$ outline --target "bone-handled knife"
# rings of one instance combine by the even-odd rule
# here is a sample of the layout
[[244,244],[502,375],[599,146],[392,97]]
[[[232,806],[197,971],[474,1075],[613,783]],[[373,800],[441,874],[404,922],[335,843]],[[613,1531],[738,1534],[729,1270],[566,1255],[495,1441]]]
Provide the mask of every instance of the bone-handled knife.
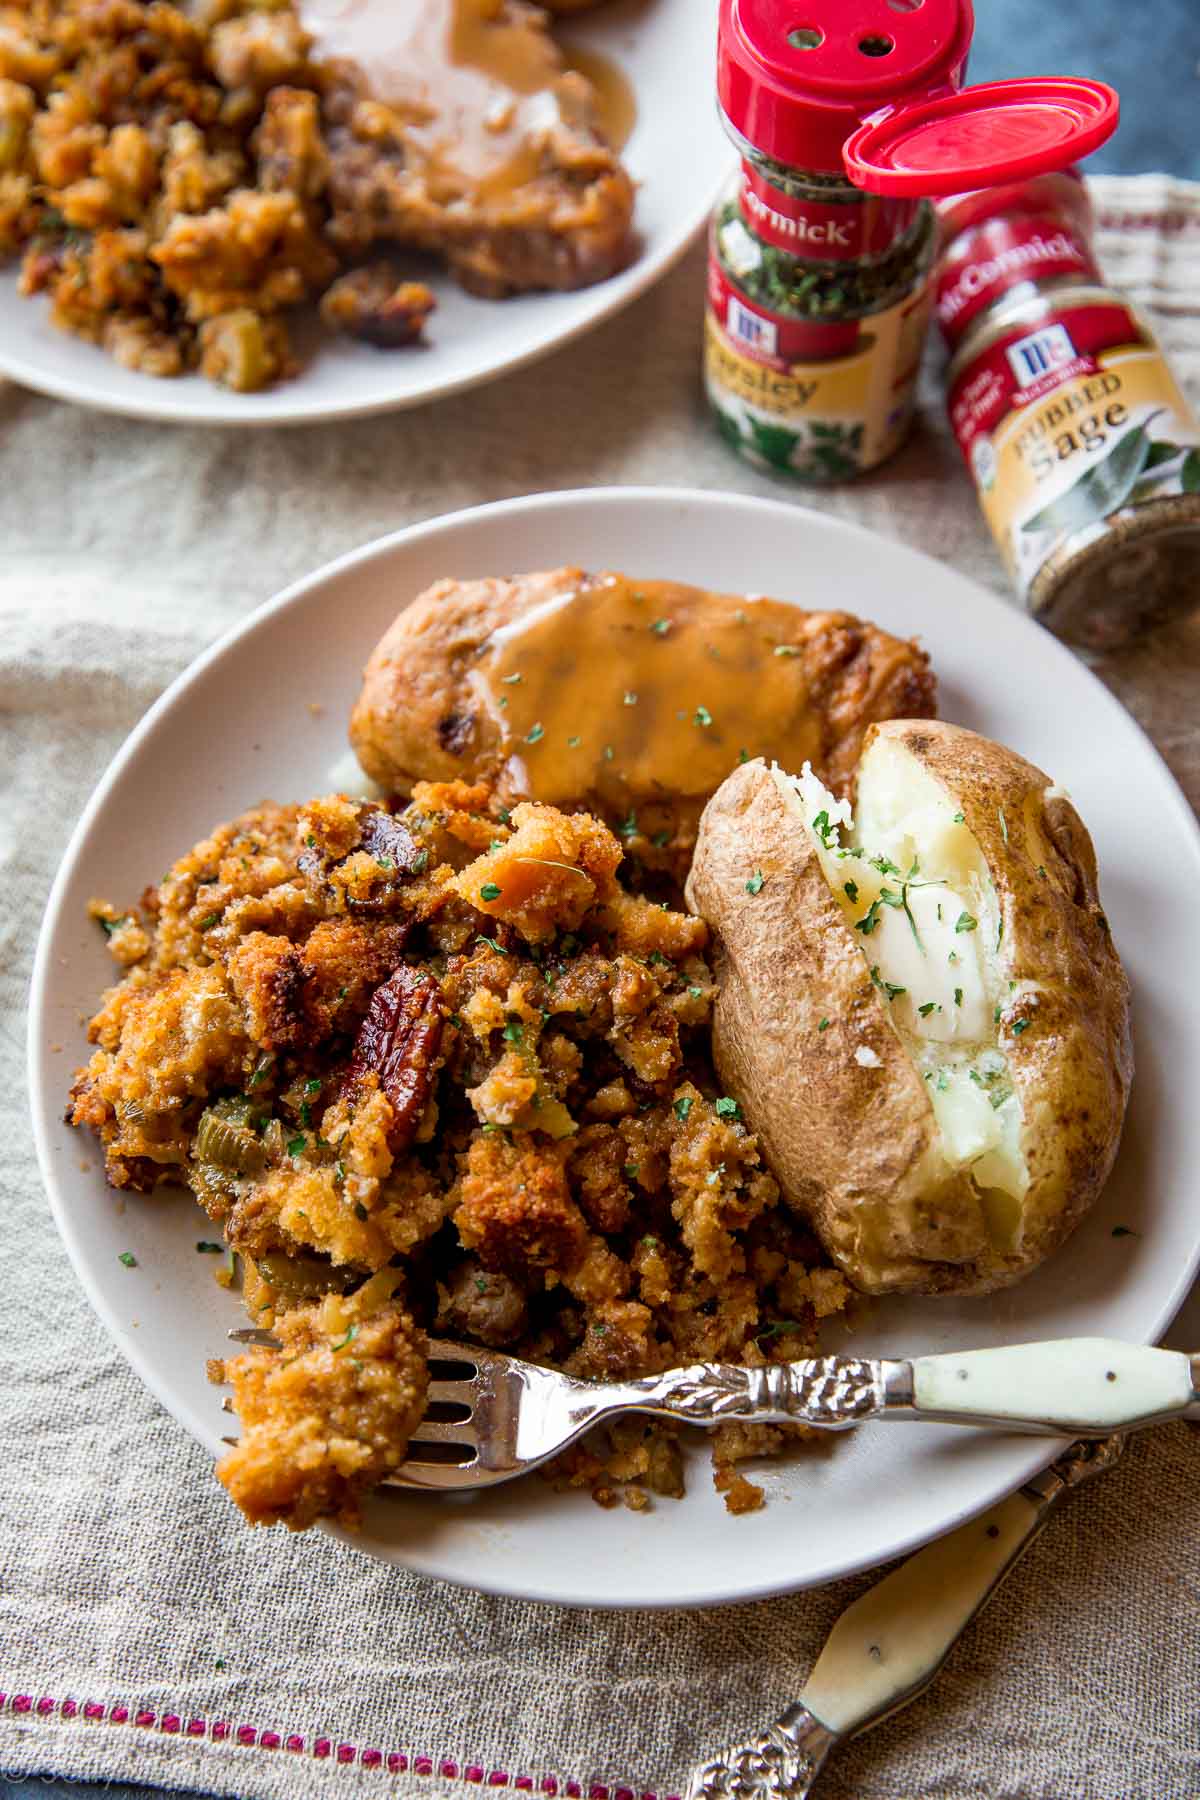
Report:
[[1120,1434],[1074,1445],[1032,1481],[989,1510],[916,1553],[849,1606],[837,1620],[797,1702],[754,1738],[732,1746],[696,1770],[687,1789],[688,1800],[805,1800],[828,1756],[844,1741],[880,1723],[919,1695],[934,1679],[958,1638],[1036,1537],[1062,1498],[1085,1480],[1113,1466],[1125,1445]]

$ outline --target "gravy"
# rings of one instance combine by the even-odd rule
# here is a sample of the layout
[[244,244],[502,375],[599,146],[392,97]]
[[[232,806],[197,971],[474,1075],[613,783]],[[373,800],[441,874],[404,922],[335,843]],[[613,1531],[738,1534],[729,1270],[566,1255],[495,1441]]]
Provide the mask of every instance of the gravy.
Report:
[[564,53],[548,32],[522,18],[507,21],[488,0],[301,0],[301,17],[322,56],[355,63],[374,97],[402,115],[408,148],[421,158],[432,198],[445,203],[466,192],[485,200],[509,193],[536,177],[539,161],[534,135],[555,123],[560,114],[555,84],[569,67],[580,71],[596,88],[596,126],[618,150],[633,126],[633,94],[622,73],[605,59],[582,49]]
[[682,584],[605,574],[543,604],[488,638],[468,679],[497,729],[508,788],[556,805],[594,794],[607,806],[622,808],[633,798],[707,796],[739,762],[761,754],[795,768],[822,755],[819,709],[812,705],[809,661],[796,642],[806,615],[780,602],[711,594]]

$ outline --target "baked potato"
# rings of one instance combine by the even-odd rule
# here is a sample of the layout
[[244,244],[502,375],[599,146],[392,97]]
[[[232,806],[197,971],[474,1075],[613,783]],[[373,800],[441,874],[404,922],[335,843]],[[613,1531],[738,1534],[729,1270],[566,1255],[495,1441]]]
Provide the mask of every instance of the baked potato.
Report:
[[758,759],[730,774],[704,811],[686,897],[713,929],[719,990],[713,1025],[714,1064],[762,1146],[789,1203],[807,1218],[850,1281],[863,1292],[984,1293],[1018,1281],[1065,1240],[1100,1192],[1116,1155],[1132,1076],[1129,988],[1098,897],[1096,860],[1089,834],[1066,794],[1020,755],[958,726],[924,720],[876,723],[867,734],[857,774],[854,814],[806,768],[796,777]]

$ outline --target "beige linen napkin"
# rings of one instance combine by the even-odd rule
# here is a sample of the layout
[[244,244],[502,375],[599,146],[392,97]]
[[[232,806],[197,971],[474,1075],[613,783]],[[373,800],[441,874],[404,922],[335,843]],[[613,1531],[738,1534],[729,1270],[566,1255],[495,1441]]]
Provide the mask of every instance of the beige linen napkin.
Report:
[[[203,1454],[124,1366],[83,1298],[49,1219],[30,1140],[23,1074],[25,999],[32,948],[49,883],[72,824],[105,762],[156,694],[212,638],[294,577],[392,527],[475,502],[548,487],[646,481],[789,495],[732,460],[706,424],[696,383],[703,265],[699,250],[629,312],[537,367],[425,411],[306,432],[185,431],[87,415],[12,387],[0,388],[0,859],[0,1117],[3,1121],[4,1327],[0,1335],[0,1771],[150,1782],[262,1800],[383,1794],[454,1800],[482,1785],[599,1796],[679,1794],[694,1761],[774,1715],[796,1694],[831,1622],[866,1578],[783,1600],[692,1614],[585,1613],[476,1596],[377,1565],[321,1535],[252,1534],[236,1522]],[[1062,1515],[959,1650],[931,1696],[831,1765],[821,1792],[853,1800],[1181,1800],[1200,1791],[1197,1697],[1200,1435],[1178,1425],[1132,1444],[1124,1464]],[[1097,181],[1102,261],[1112,277],[1154,307],[1176,367],[1200,403],[1200,188],[1148,177]],[[850,488],[796,497],[934,553],[1001,592],[1004,580],[945,429],[932,360],[917,437],[889,468]],[[1158,741],[1194,805],[1200,798],[1200,620],[1103,664],[1101,672]]]

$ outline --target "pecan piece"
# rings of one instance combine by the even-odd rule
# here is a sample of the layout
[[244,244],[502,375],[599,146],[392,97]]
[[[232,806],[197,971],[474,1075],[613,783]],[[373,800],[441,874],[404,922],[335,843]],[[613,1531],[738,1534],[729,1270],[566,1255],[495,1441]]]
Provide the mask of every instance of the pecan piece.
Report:
[[434,1081],[443,1028],[441,989],[436,979],[403,965],[374,991],[358,1032],[349,1066],[348,1083],[353,1089],[368,1072],[374,1071],[394,1113],[387,1139],[394,1154],[404,1149],[411,1141]]
[[[298,857],[298,867],[316,893],[338,902],[339,896],[348,912],[379,916],[390,912],[406,881],[423,870],[429,861],[428,851],[419,844],[401,820],[377,806],[367,804],[358,809],[356,843],[340,857],[319,844],[308,845]],[[367,856],[377,866],[373,871],[368,865],[365,880],[362,867],[354,859]]]

